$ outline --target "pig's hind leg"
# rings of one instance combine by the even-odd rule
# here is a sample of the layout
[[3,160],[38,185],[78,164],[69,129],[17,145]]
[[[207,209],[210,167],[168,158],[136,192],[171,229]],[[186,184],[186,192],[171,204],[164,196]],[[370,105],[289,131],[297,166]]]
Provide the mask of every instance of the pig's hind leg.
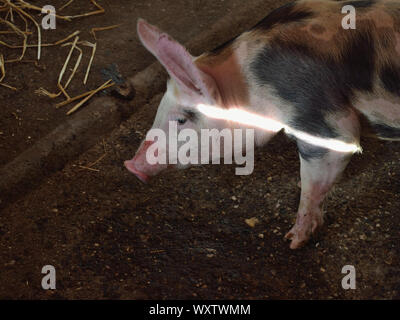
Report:
[[299,143],[301,170],[301,197],[296,222],[292,229],[287,233],[285,237],[291,240],[290,248],[295,249],[304,245],[314,232],[316,232],[323,224],[324,220],[322,208],[323,200],[346,167],[351,157],[352,153],[343,153],[322,148],[314,147],[304,143]]

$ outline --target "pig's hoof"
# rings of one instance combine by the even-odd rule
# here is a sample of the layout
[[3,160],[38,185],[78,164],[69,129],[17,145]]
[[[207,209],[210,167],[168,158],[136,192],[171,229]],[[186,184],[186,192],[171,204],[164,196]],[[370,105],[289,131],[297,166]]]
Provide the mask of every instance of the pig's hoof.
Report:
[[307,242],[313,234],[315,234],[318,230],[323,224],[323,218],[318,215],[317,217],[309,218],[308,219],[304,216],[296,221],[296,224],[292,228],[285,236],[285,238],[291,240],[290,249],[297,249],[303,247]]
[[300,228],[296,225],[292,227],[292,228],[285,236],[285,238],[291,240],[290,247],[292,249],[297,249],[303,247],[309,239],[311,235],[309,232],[298,229]]

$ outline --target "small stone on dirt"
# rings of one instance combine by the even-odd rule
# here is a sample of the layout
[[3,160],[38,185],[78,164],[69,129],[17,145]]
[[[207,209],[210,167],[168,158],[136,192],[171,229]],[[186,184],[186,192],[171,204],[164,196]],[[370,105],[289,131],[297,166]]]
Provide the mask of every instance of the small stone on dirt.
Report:
[[361,234],[359,238],[362,240],[366,240],[367,238],[365,234],[362,234],[362,236]]
[[254,217],[253,218],[247,219],[245,219],[246,224],[250,226],[252,228],[254,228],[256,224],[260,223],[259,222],[258,218]]

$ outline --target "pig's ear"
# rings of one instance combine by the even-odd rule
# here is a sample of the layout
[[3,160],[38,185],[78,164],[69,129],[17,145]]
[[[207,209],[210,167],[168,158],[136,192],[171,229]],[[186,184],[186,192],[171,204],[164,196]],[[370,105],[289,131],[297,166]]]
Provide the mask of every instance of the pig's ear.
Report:
[[143,19],[139,19],[137,23],[137,30],[139,38],[144,46],[154,55],[157,56],[157,52],[156,48],[158,40],[159,40],[162,34],[162,32],[156,27],[148,23]]
[[193,58],[185,48],[167,35],[163,34],[160,38],[157,45],[157,56],[168,72],[174,79],[181,88],[191,94],[195,93],[200,94],[206,97],[211,97],[211,89],[213,86],[213,79],[199,69],[193,61]]
[[158,28],[149,24],[145,21],[141,19],[138,22],[138,32],[140,39],[144,45],[160,62],[166,69],[171,76],[183,90],[190,94],[201,94],[207,98],[212,99],[215,95],[215,90],[216,86],[214,81],[211,77],[200,70],[193,61],[193,58],[187,50],[180,44],[165,33],[161,32]]

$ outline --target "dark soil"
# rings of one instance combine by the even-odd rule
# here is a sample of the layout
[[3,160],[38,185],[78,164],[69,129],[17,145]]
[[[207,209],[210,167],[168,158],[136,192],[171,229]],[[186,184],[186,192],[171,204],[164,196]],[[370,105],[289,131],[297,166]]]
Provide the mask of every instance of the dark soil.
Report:
[[[267,146],[256,153],[255,172],[249,176],[234,176],[234,165],[205,166],[163,174],[148,185],[143,184],[123,167],[123,161],[131,158],[150,127],[158,104],[159,95],[150,105],[144,107],[100,143],[43,182],[41,186],[7,206],[0,214],[0,299],[20,299],[284,299],[400,299],[400,253],[399,249],[400,201],[400,143],[363,140],[364,154],[354,156],[342,179],[326,202],[326,223],[321,232],[303,249],[292,251],[283,237],[293,224],[299,199],[299,163],[295,144],[283,136],[278,136]],[[114,62],[118,63],[123,74],[129,76],[153,60],[137,43],[134,26],[137,15],[141,15],[170,31],[179,40],[201,28],[191,23],[195,16],[206,24],[228,7],[244,3],[237,1],[194,1],[189,6],[187,1],[164,2],[156,1],[149,7],[146,2],[121,1],[104,1],[105,7],[120,18],[98,24],[109,25],[129,16],[130,26],[118,31],[106,31],[98,35],[104,51],[114,50],[98,59],[91,83],[101,79],[100,69]],[[33,95],[13,95],[1,88],[7,102],[1,111],[2,143],[1,161],[5,162],[23,149],[26,135],[36,140],[64,119],[64,113],[53,109],[52,103]],[[57,269],[57,290],[46,291],[41,288],[42,267],[49,264]],[[346,291],[341,287],[342,269],[346,264],[355,266],[357,274],[357,289]],[[30,80],[32,72],[25,66],[10,73],[9,83],[18,86],[19,76]],[[8,114],[18,106],[22,109],[22,125]],[[256,217],[261,221],[253,228],[247,226],[245,219]],[[26,82],[26,93],[36,87],[35,81]],[[128,47],[141,54],[140,58],[131,58]],[[39,128],[34,119],[39,116],[47,119]],[[82,168],[98,160],[93,171]],[[93,17],[87,29],[99,21]],[[8,154],[12,146],[17,146],[13,155]],[[163,8],[170,12],[164,20]],[[46,86],[53,85],[57,74]],[[13,83],[11,74],[18,75]]]

